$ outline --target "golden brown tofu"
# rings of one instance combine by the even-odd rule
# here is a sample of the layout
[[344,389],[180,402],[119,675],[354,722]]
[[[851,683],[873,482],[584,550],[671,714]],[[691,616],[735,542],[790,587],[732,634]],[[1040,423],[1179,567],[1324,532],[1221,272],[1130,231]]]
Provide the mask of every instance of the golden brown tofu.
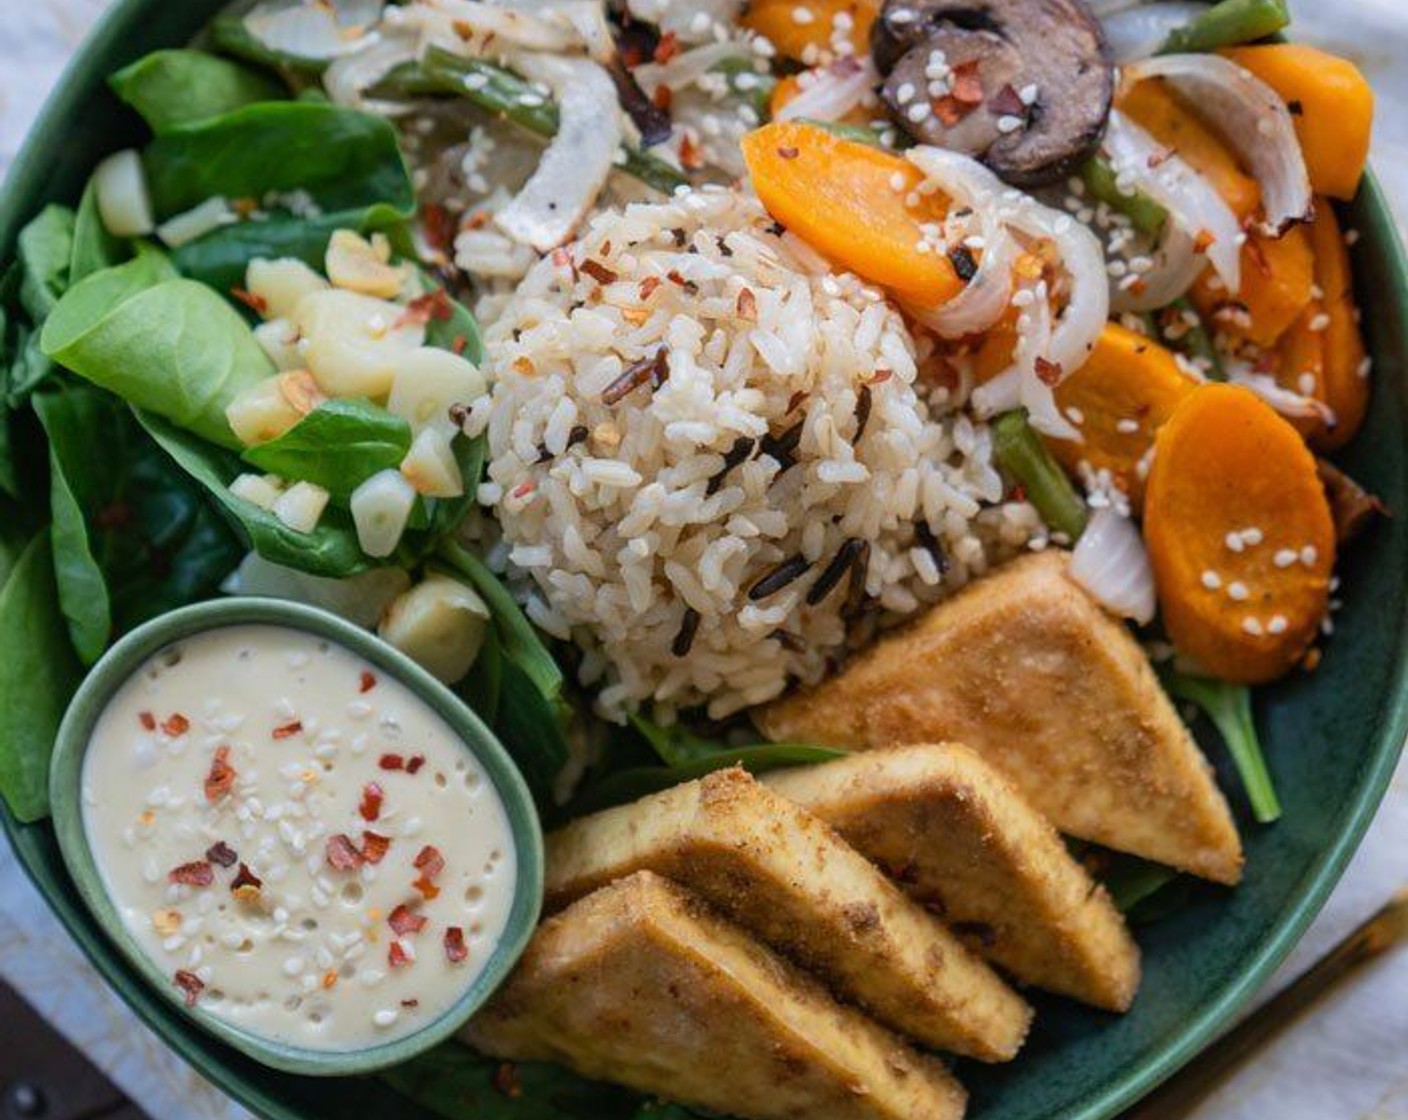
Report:
[[1112,1011],[1127,1011],[1139,984],[1139,951],[1106,891],[1071,856],[1058,834],[997,771],[966,747],[946,743],[863,752],[835,762],[777,772],[764,777],[765,784],[833,826],[851,846],[886,871],[915,899],[941,916],[970,947],[1022,981]]
[[765,943],[814,973],[840,995],[864,1007],[877,1021],[928,1046],[994,1062],[1012,1059],[1026,1036],[1031,1008],[935,918],[897,889],[882,873],[818,819],[735,768],[574,822],[547,838],[546,900],[551,911],[638,871],[650,870],[679,882]]
[[830,1120],[959,1120],[966,1094],[938,1059],[922,1056],[855,1010],[842,1007],[819,984],[716,915],[678,885],[643,871],[586,897],[541,927],[509,980],[468,1026],[465,1039],[484,1053],[508,1060],[559,1062],[588,1077],[612,1081],[673,1100],[753,1120],[826,1117]]
[[787,697],[758,713],[757,723],[768,738],[857,749],[949,741],[964,743],[1006,774],[1035,807],[1064,832],[1231,885],[1240,879],[1243,851],[1231,814],[1206,761],[1159,685],[1145,655],[1128,629],[1107,615],[1066,574],[1068,558],[1054,551],[1023,558],[1007,565],[878,643],[817,688]]

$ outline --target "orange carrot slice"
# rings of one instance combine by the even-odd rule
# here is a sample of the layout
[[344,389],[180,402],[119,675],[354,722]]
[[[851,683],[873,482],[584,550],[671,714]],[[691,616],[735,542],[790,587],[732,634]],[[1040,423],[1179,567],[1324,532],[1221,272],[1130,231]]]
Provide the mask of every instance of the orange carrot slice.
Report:
[[1229,59],[1248,70],[1280,94],[1290,109],[1314,192],[1345,200],[1353,198],[1364,173],[1369,149],[1374,109],[1374,92],[1357,67],[1346,59],[1302,44],[1289,43],[1240,47],[1223,52]]
[[922,174],[903,157],[838,137],[812,124],[772,123],[743,137],[743,153],[759,198],[772,216],[836,265],[892,292],[902,302],[921,307],[938,307],[958,294],[963,285],[947,255],[930,250],[922,226],[943,221],[948,199],[938,194],[919,196]]
[[1199,381],[1184,371],[1171,351],[1145,336],[1113,323],[1107,325],[1088,361],[1056,387],[1055,398],[1060,409],[1080,431],[1085,441],[1048,440],[1053,455],[1073,474],[1083,461],[1096,470],[1108,470],[1116,484],[1130,496],[1137,509],[1144,489],[1140,468],[1154,443],[1155,434],[1187,396],[1199,386]]
[[740,22],[745,27],[769,40],[782,57],[808,65],[815,65],[841,53],[837,48],[844,44],[851,54],[862,55],[868,53],[871,29],[879,10],[879,0],[751,0]]
[[1234,295],[1208,269],[1190,294],[1198,310],[1217,332],[1264,347],[1273,347],[1312,302],[1314,283],[1314,256],[1309,236],[1304,227],[1294,227],[1280,238],[1271,238],[1251,232],[1241,254],[1242,289]]
[[1294,428],[1248,389],[1209,383],[1187,396],[1158,434],[1145,500],[1144,529],[1165,624],[1176,649],[1212,676],[1235,683],[1260,684],[1284,675],[1296,664],[1314,640],[1327,609],[1335,552],[1335,528],[1314,458]]
[[1327,451],[1337,449],[1348,443],[1360,430],[1368,409],[1371,389],[1366,351],[1355,306],[1350,258],[1342,230],[1330,202],[1321,198],[1317,203],[1317,217],[1309,232],[1314,249],[1316,283],[1320,290],[1324,314],[1322,399],[1333,410],[1337,422],[1334,429],[1316,434],[1314,446]]

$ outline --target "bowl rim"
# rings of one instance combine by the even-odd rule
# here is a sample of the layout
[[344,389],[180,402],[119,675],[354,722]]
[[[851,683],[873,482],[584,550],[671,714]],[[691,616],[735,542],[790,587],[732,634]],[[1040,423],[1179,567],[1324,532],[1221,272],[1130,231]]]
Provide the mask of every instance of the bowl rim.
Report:
[[[185,1013],[195,1025],[264,1065],[290,1073],[312,1076],[351,1076],[373,1072],[408,1060],[452,1036],[504,981],[530,940],[541,912],[544,884],[544,838],[531,792],[503,746],[469,707],[413,661],[373,634],[322,609],[281,600],[254,597],[204,601],[161,615],[125,635],[104,654],[78,687],[61,724],[50,763],[51,820],[66,869],[89,911],[144,982]],[[175,643],[226,628],[262,626],[299,631],[334,643],[406,687],[450,727],[463,749],[482,766],[503,803],[515,846],[514,895],[503,933],[482,969],[450,1007],[409,1034],[358,1049],[323,1050],[287,1043],[239,1026],[198,1004],[188,1007],[167,973],[137,940],[119,912],[98,865],[83,818],[82,774],[94,727],[117,691],[151,658]]]
[[[1351,809],[1316,860],[1307,867],[1303,890],[1274,931],[1248,961],[1242,975],[1217,998],[1188,1019],[1176,1040],[1122,1071],[1118,1077],[1094,1086],[1057,1120],[1107,1120],[1141,1099],[1212,1043],[1288,955],[1325,904],[1372,821],[1388,789],[1408,736],[1408,633],[1404,633],[1396,649],[1396,666],[1385,702],[1384,718]],[[98,19],[73,56],[41,110],[0,188],[0,231],[18,226],[42,191],[47,172],[45,154],[68,118],[83,108],[81,84],[75,79],[88,71],[139,22],[149,0],[117,0]],[[221,1068],[201,1051],[166,1033],[152,1006],[135,1003],[119,981],[123,974],[109,959],[93,961],[110,986],[159,1037],[213,1083],[222,1086]],[[1391,287],[1385,298],[1399,309],[1408,309],[1408,259],[1400,237],[1378,247],[1386,255]],[[304,1120],[304,1115],[262,1088],[244,1086],[235,1094],[242,1104],[269,1120]],[[50,905],[92,961],[97,945],[81,923],[81,913],[46,896]],[[1364,179],[1355,202],[1376,213],[1391,213],[1381,186],[1370,170]],[[0,824],[11,841],[18,834],[19,822],[0,804]],[[37,870],[21,857],[27,875],[37,881]]]

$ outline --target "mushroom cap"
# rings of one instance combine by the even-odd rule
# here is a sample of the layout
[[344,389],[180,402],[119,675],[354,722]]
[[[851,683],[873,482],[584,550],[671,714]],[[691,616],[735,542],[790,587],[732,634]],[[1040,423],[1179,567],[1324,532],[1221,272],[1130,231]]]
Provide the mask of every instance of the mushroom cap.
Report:
[[[1093,154],[1103,135],[1114,93],[1114,70],[1100,25],[1081,0],[886,0],[872,30],[872,52],[880,72],[893,76],[903,70],[907,76],[884,87],[897,95],[902,85],[930,72],[934,50],[957,51],[948,64],[976,61],[984,103],[964,113],[946,127],[943,118],[954,118],[953,106],[929,120],[885,97],[898,123],[917,139],[976,155],[1006,180],[1020,186],[1038,186],[1062,179]],[[1004,117],[1020,119],[1020,126],[999,129],[996,122]],[[1013,53],[996,48],[989,37],[1001,38]],[[1013,54],[1021,65],[1012,69]],[[983,117],[994,119],[988,129]]]

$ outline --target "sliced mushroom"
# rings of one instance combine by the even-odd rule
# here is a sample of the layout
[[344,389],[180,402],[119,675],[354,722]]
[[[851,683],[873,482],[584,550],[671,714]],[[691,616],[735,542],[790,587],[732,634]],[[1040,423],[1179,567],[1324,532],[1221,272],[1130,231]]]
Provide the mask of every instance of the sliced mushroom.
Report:
[[1093,153],[1104,131],[1114,92],[1114,72],[1099,25],[1081,0],[886,0],[872,34],[872,52],[880,72],[888,74],[882,94],[895,120],[918,141],[978,156],[1006,180],[1021,186],[1035,186],[1063,179]]

